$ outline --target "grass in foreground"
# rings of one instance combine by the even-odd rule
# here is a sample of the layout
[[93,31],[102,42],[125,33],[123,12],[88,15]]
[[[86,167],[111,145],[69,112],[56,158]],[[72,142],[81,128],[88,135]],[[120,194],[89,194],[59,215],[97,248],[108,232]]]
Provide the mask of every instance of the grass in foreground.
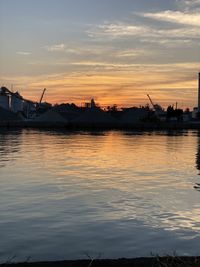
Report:
[[0,267],[200,267],[200,257],[185,257],[171,256],[167,256],[163,257],[155,256],[156,257],[146,258],[125,259],[121,259],[111,260],[112,259],[105,260],[102,259],[100,260],[93,259],[87,260],[61,261],[49,262],[35,262],[13,263],[9,262],[2,264],[0,264]]

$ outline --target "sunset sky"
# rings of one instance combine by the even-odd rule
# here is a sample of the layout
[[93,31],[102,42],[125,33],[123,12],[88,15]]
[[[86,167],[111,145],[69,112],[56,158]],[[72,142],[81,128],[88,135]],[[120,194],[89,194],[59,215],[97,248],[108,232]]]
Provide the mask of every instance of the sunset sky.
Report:
[[93,97],[102,105],[136,106],[148,104],[147,94],[150,94],[155,103],[159,103],[165,107],[176,102],[183,108],[197,106],[197,76],[200,69],[200,0],[0,0],[0,84],[19,91],[24,97],[34,100],[39,100],[43,87],[47,88],[45,100],[52,103],[73,102],[79,105]]

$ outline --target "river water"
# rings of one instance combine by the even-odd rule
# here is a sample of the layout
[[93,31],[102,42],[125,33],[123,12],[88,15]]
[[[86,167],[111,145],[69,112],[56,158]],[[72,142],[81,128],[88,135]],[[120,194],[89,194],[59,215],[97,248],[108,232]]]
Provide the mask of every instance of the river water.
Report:
[[25,261],[29,257],[31,261],[44,260],[54,260],[88,258],[111,258],[149,256],[157,254],[161,255],[177,253],[179,255],[200,255],[200,191],[194,188],[195,183],[200,183],[199,171],[200,167],[200,133],[196,131],[160,132],[130,132],[123,131],[85,132],[22,130],[6,130],[0,129],[0,262],[11,261]]

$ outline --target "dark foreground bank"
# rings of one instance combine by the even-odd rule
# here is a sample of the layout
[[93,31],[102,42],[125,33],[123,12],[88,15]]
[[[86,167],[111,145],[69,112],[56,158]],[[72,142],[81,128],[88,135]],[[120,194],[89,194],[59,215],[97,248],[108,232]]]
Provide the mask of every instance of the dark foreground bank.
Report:
[[197,121],[191,122],[158,122],[154,123],[148,122],[141,122],[130,124],[124,124],[122,125],[118,124],[114,124],[92,123],[76,123],[78,124],[72,123],[65,124],[58,122],[49,122],[19,121],[0,121],[0,128],[27,128],[32,129],[30,128],[39,129],[55,129],[78,130],[88,130],[92,129],[97,130],[184,130],[195,129],[199,130],[200,128],[200,121],[196,122]]
[[184,266],[191,267],[196,266],[194,267],[200,266],[200,257],[176,257],[168,256],[166,257],[158,257],[146,258],[124,259],[118,259],[114,260],[110,259],[108,260],[104,259],[100,260],[92,260],[94,259],[88,260],[61,261],[49,262],[34,262],[14,263],[10,263],[0,264],[0,267],[58,267],[113,267],[150,267],[176,267],[176,266],[180,267]]

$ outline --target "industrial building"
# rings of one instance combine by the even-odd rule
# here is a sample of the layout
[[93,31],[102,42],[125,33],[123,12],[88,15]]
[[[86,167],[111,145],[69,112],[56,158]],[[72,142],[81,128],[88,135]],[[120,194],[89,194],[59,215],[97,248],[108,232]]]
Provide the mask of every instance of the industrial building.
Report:
[[11,111],[14,113],[23,112],[27,115],[29,112],[37,110],[36,109],[36,103],[32,101],[24,99],[18,92],[13,92],[8,89],[5,87],[1,87],[0,90],[0,107],[6,110]]

